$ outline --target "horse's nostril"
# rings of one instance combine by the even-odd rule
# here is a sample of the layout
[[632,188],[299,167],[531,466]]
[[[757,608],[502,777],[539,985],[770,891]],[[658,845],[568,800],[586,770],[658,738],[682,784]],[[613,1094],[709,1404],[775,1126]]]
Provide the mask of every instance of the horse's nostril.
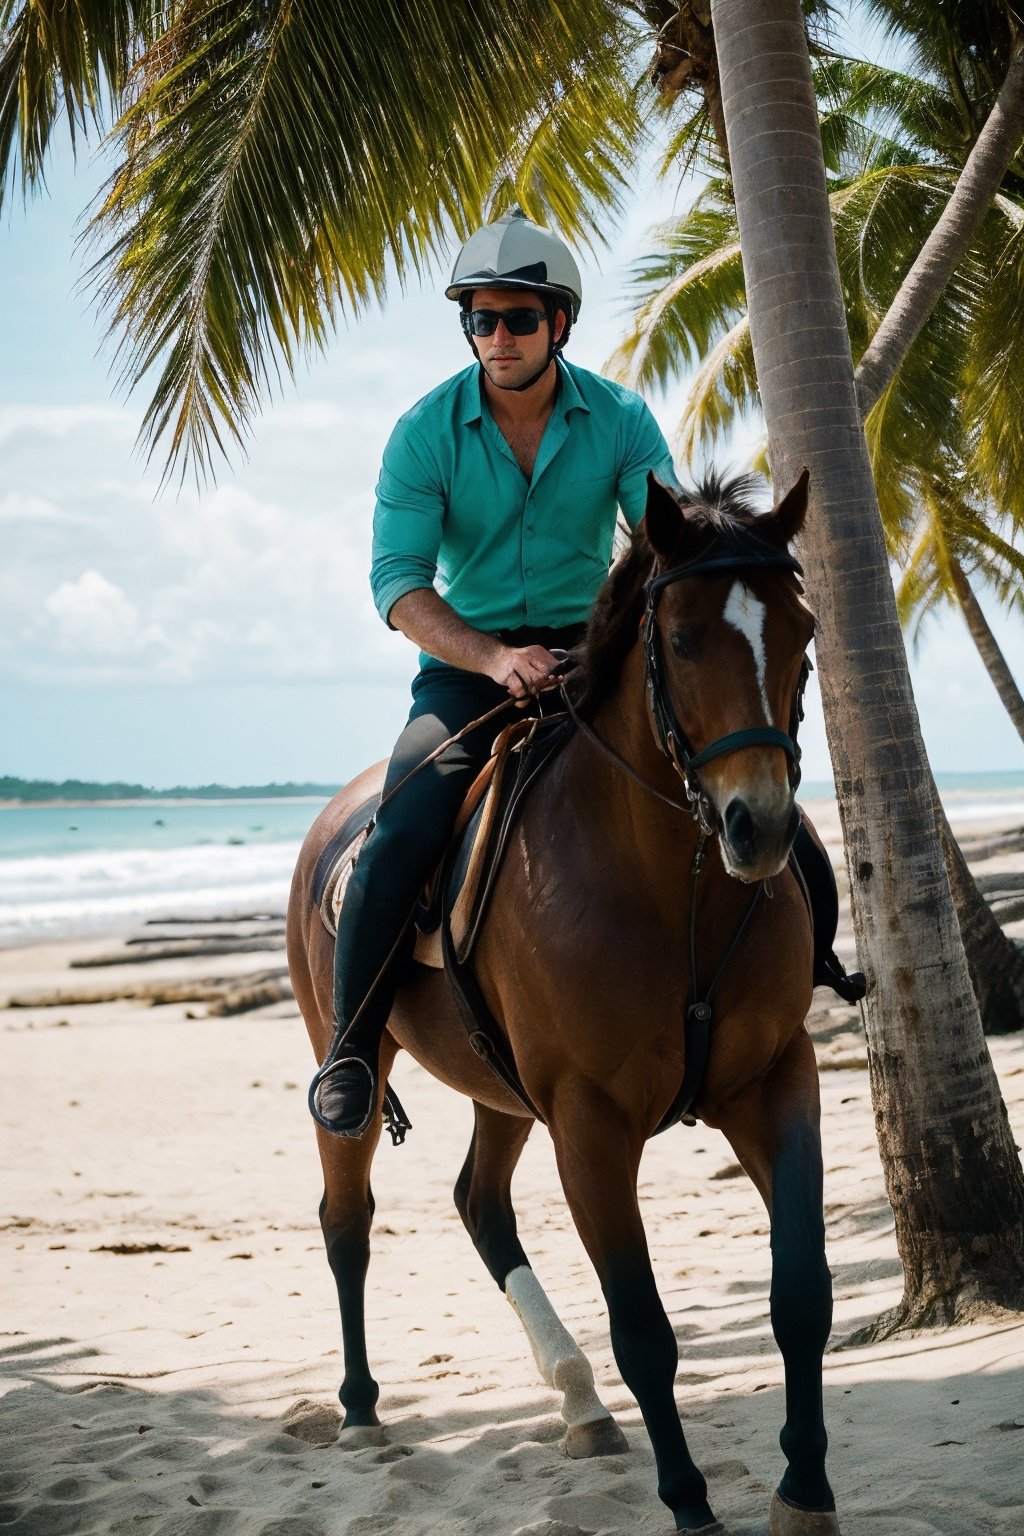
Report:
[[731,800],[725,811],[724,822],[727,838],[735,853],[741,857],[749,859],[754,853],[757,836],[755,823],[745,803],[737,797]]

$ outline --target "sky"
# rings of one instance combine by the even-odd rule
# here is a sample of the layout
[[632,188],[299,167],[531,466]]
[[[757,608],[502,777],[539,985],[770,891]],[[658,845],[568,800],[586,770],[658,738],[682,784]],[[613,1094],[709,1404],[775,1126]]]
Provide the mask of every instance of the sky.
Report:
[[[388,752],[404,721],[417,656],[408,641],[387,631],[371,605],[367,579],[374,488],[383,447],[398,415],[470,359],[440,272],[339,332],[259,416],[247,459],[236,453],[207,491],[159,489],[159,466],[146,467],[134,446],[146,388],[127,401],[114,391],[102,322],[82,282],[86,262],[75,235],[102,176],[99,165],[62,147],[51,165],[47,193],[23,207],[16,197],[0,219],[0,771],[36,778],[124,779],[154,785],[311,780],[338,784]],[[928,625],[911,671],[926,742],[936,771],[1024,770],[1024,751],[956,614]],[[601,259],[583,258],[584,308],[566,355],[583,367],[600,368],[621,337],[625,272],[653,223],[687,207],[697,189],[657,186],[644,174],[618,233]],[[815,688],[803,733],[805,777],[826,780],[831,772]],[[1024,626],[999,614],[989,593],[978,594],[1013,670],[1024,678]],[[650,403],[671,441],[688,387],[683,379]],[[715,457],[719,466],[745,467],[758,435],[748,428]]]

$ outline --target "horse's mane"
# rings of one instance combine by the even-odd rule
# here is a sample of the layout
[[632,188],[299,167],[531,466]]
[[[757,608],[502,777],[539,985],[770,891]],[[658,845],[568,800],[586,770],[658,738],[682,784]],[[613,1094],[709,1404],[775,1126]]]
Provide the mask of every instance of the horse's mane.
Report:
[[[634,533],[597,594],[581,645],[572,685],[575,705],[579,713],[590,714],[611,692],[625,658],[636,640],[645,601],[644,587],[656,559],[641,523]],[[762,514],[764,481],[758,474],[743,474],[724,479],[710,470],[694,490],[684,490],[677,498],[690,528],[706,529],[709,535],[728,538],[732,531],[751,528]]]

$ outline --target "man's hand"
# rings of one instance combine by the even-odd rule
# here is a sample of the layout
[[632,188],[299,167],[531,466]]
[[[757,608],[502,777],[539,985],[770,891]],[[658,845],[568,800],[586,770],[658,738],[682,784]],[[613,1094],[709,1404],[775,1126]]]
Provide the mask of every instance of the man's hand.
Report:
[[496,638],[469,627],[433,588],[415,589],[398,600],[391,609],[389,621],[428,654],[455,667],[485,675],[506,688],[514,699],[523,700],[555,682],[550,676],[562,661],[544,647],[537,645],[516,648],[505,645]]
[[535,694],[551,684],[551,675],[560,664],[559,659],[541,645],[532,645],[521,648],[502,647],[486,673],[497,683],[506,687],[515,699],[525,699],[528,695]]

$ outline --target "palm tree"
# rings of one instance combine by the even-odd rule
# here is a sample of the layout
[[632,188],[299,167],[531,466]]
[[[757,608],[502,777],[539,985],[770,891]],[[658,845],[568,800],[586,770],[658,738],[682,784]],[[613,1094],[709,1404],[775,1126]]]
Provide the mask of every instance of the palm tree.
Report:
[[[888,1326],[952,1316],[971,1302],[1024,1302],[1024,1179],[981,1028],[937,836],[931,784],[907,672],[869,457],[859,412],[844,300],[835,250],[815,96],[800,0],[713,0],[712,9],[749,307],[751,337],[776,484],[789,484],[808,465],[815,491],[803,549],[810,596],[817,610],[822,693],[846,842],[859,955],[869,974],[868,1049],[881,1152],[905,1274],[904,1298]],[[943,1132],[936,1134],[932,1094],[945,1098]],[[956,1078],[955,1104],[943,1088]]]
[[[1024,523],[1024,395],[1008,362],[1020,348],[1023,333],[1006,312],[1024,305],[1024,199],[1016,196],[1012,188],[999,196],[895,374],[867,417],[868,440],[890,556],[908,568],[917,556],[917,574],[906,589],[908,603],[930,542],[922,542],[922,507],[954,513],[950,487],[959,487],[960,510],[956,543],[960,566],[1000,574],[1004,599],[1021,590],[1021,557],[993,528],[987,504],[1007,512],[1011,540]],[[955,103],[943,88],[871,65],[828,57],[814,71],[837,252],[854,357],[863,355],[917,257],[924,233],[936,224],[958,182],[952,154],[965,154],[965,136],[957,140]],[[711,179],[689,214],[654,231],[652,252],[633,269],[632,327],[608,366],[614,374],[641,390],[663,385],[687,367],[699,363],[679,426],[681,453],[689,460],[743,414],[759,410],[735,207],[727,181]],[[939,803],[936,810],[986,1033],[1019,1029],[1024,1021],[1024,953],[1005,937],[961,857]],[[1015,696],[1013,680],[966,581],[953,584],[951,567],[947,589],[963,610],[1005,703]],[[990,357],[1006,389],[979,393]],[[994,286],[987,275],[998,265],[1008,281]]]

